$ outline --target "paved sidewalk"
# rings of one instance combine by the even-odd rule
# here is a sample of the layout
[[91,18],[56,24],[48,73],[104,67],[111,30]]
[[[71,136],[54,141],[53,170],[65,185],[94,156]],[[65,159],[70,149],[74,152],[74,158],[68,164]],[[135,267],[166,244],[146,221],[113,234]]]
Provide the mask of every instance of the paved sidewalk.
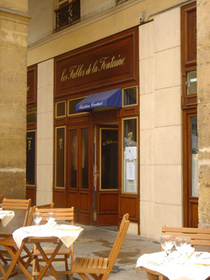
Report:
[[[147,280],[145,272],[140,271],[137,276],[135,269],[136,261],[141,254],[147,253],[156,252],[160,250],[160,244],[153,240],[144,238],[140,236],[136,236],[129,234],[127,234],[122,247],[118,258],[113,269],[111,274],[109,278],[111,280],[134,280],[136,279]],[[74,248],[74,257],[79,256],[94,256],[103,257],[108,256],[117,235],[117,231],[105,228],[88,226],[81,225],[84,229],[82,234],[75,243]],[[22,280],[27,279],[22,273],[9,279]],[[74,275],[74,280],[80,279],[78,275]],[[43,279],[54,279],[54,277],[46,277]],[[62,276],[61,279],[67,279]]]

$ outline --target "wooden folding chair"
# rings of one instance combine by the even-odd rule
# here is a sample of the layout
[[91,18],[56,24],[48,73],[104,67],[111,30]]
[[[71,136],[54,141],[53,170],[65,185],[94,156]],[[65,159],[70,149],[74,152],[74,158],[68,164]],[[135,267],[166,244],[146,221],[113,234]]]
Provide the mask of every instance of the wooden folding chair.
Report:
[[[57,275],[58,274],[65,275],[68,280],[71,273],[71,271],[68,266],[68,259],[71,259],[71,265],[73,262],[73,243],[70,248],[61,248],[57,251],[56,256],[53,261],[54,262],[62,262],[62,260],[65,264],[65,270],[61,271],[56,270]],[[40,254],[40,250],[35,249],[33,253],[33,258],[32,275],[32,279],[35,279],[35,276],[39,276],[42,269],[41,262],[46,262],[46,257],[45,259],[41,256],[45,255],[51,258],[53,253],[54,253],[54,250],[48,249],[44,250],[44,254]],[[71,225],[75,224],[74,223],[74,207],[70,207],[72,208],[56,208],[52,209],[55,214],[55,221],[70,221]],[[48,213],[53,211],[51,209],[40,209],[36,208],[34,212],[40,212],[42,215],[42,220],[47,220]],[[73,277],[71,274],[71,279],[73,279]]]
[[[51,210],[54,206],[54,203],[44,205],[36,206],[31,207],[30,214],[27,214],[25,217],[24,221],[23,226],[28,226],[32,225],[33,221],[33,214],[36,208],[51,208]],[[0,245],[2,245],[6,248],[12,248],[13,252],[17,249],[14,249],[17,247],[15,242],[13,238],[11,233],[6,233],[5,238],[4,237],[1,241],[0,239]],[[32,251],[31,253],[25,245],[24,249],[26,253],[25,255],[21,257],[23,259],[21,260],[27,259],[27,262],[24,264],[28,267],[32,259]],[[8,250],[1,250],[0,253],[0,257],[5,264],[6,264],[12,259],[8,256],[4,256],[4,254],[8,255]],[[8,206],[8,202],[6,201],[6,207]],[[27,215],[28,216],[28,220],[27,221]],[[26,220],[27,222],[27,224],[26,225]],[[11,201],[14,202],[14,200]],[[18,206],[20,206],[19,204]]]
[[73,263],[72,268],[72,273],[77,273],[81,278],[85,280],[91,279],[93,278],[89,278],[90,276],[97,280],[102,279],[100,280],[105,280],[109,277],[111,272],[119,253],[125,237],[130,223],[131,222],[127,219],[129,218],[129,214],[125,214],[122,219],[117,237],[110,253],[108,257],[106,258],[91,258],[77,257]]
[[[31,199],[10,199],[4,198],[1,206],[3,210],[17,210],[17,211],[21,210],[23,213],[23,222],[22,226],[24,226],[26,225],[29,214],[31,203]],[[13,240],[12,236],[12,232],[0,232],[0,237],[1,237],[0,241],[0,245],[3,245],[3,241],[5,241],[5,238],[9,238],[9,239]],[[11,260],[4,256],[8,253],[7,252],[6,250],[0,250],[0,258],[3,262],[6,265],[8,260]],[[3,275],[5,274],[3,267],[0,267],[0,269]]]
[[210,229],[208,228],[199,228],[181,227],[168,227],[164,225],[162,227],[162,235],[170,235],[176,237],[176,236],[189,237],[191,238],[192,246],[202,246],[207,247],[205,246],[210,246]]
[[[21,226],[26,226],[27,221],[28,219],[31,203],[31,199],[10,199],[4,198],[2,202],[1,208],[4,210],[13,210],[18,211],[22,210],[23,212],[23,223],[21,223]],[[0,237],[10,236],[12,235],[11,231],[10,233],[6,232],[0,232]]]

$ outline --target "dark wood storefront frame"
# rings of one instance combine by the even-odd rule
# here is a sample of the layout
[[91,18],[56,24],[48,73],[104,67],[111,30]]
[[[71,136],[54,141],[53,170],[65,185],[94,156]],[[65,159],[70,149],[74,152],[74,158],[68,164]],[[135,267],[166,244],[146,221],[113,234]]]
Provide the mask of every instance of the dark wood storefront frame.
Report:
[[[139,54],[138,47],[138,27],[135,27],[89,45],[71,52],[55,58],[55,102],[66,101],[66,105],[70,99],[81,98],[93,93],[109,90],[120,87],[123,88],[133,86],[138,86],[139,82],[139,71],[138,58]],[[60,64],[65,63],[71,56],[74,60],[80,54],[84,56],[84,54],[90,53],[99,48],[102,50],[104,45],[110,53],[110,46],[114,46],[113,44],[123,43],[120,49],[126,48],[127,41],[129,45],[127,49],[131,48],[129,53],[121,55],[121,57],[125,56],[129,61],[128,66],[124,67],[118,76],[111,77],[113,72],[103,79],[98,75],[99,79],[97,82],[97,79],[90,82],[82,77],[84,84],[82,83],[78,86],[75,85],[68,87],[68,83],[63,88],[63,85],[59,85],[59,80],[62,72]],[[133,117],[138,118],[139,114],[139,104],[133,106],[123,107],[119,110],[114,110],[107,112],[86,113],[76,114],[68,116],[68,114],[63,118],[55,119],[54,127],[57,127],[65,125],[68,131],[70,127],[85,125],[89,126],[90,130],[90,139],[93,139],[93,131],[94,125],[106,123],[108,114],[110,116],[115,113],[119,124],[119,140],[122,136],[122,118]],[[86,199],[87,210],[78,208],[77,202],[69,202],[69,193],[77,192],[68,189],[68,179],[65,184],[65,193],[63,197],[67,206],[75,206],[77,219],[81,222],[89,224],[93,224],[94,208],[89,205],[93,204],[93,195],[94,191],[93,180],[93,173],[90,169],[89,190],[81,191],[81,194],[88,195],[88,203]],[[124,213],[121,212],[127,207],[120,207],[120,203],[122,202],[129,207],[131,201],[135,201],[136,209],[131,211],[131,220],[138,224],[138,231],[140,234],[140,223],[139,218],[140,204],[139,175],[138,178],[138,194],[132,194],[122,193],[121,188],[121,174],[119,174],[119,193],[118,202],[119,200],[118,221]],[[55,188],[55,181],[54,179],[53,188],[55,206],[57,198],[62,194],[63,190]],[[93,143],[90,144],[90,153],[93,153]],[[121,161],[121,144],[119,160]],[[89,166],[93,166],[92,158],[91,160]],[[138,155],[138,171],[140,160]],[[67,173],[68,168],[66,168],[66,178],[68,177]],[[139,151],[139,141],[138,143],[138,153]],[[79,217],[83,217],[81,221]],[[68,150],[66,152],[68,155]]]

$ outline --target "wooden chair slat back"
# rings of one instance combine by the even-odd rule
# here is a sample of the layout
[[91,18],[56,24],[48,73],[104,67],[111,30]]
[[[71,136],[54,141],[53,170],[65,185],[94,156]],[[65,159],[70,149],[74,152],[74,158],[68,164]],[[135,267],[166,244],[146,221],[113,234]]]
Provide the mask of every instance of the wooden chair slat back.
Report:
[[33,222],[33,213],[34,213],[36,208],[41,209],[47,209],[45,208],[50,209],[52,209],[54,207],[54,203],[53,202],[48,204],[36,206],[31,207],[31,209],[27,224],[27,226],[31,226]]
[[59,208],[47,209],[43,208],[43,209],[36,208],[35,211],[36,212],[41,212],[42,214],[42,220],[47,220],[47,216],[49,212],[54,212],[55,214],[55,220],[58,221],[70,221],[73,226],[74,222],[74,207],[70,207],[72,208]]
[[179,227],[170,227],[162,226],[162,235],[171,235],[175,237],[178,236],[187,236],[191,238],[192,245],[203,246],[210,246],[210,228],[197,228]]
[[[118,234],[114,244],[111,250],[108,258],[109,260],[108,271],[112,272],[111,271],[118,256],[124,240],[130,223],[129,219],[129,215],[127,212],[123,217],[121,222],[120,225]],[[107,279],[103,277],[102,280]]]
[[4,198],[2,204],[2,209],[5,210],[24,210],[26,211],[25,214],[23,226],[25,226],[27,222],[29,214],[29,212],[31,204],[31,199],[10,199]]

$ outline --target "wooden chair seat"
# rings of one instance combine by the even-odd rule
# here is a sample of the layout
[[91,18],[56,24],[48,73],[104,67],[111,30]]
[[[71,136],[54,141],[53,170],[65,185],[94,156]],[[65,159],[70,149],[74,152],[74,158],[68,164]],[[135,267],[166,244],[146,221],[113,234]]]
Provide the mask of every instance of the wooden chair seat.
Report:
[[84,269],[88,269],[89,274],[90,273],[103,274],[106,272],[108,265],[109,261],[108,258],[81,258],[77,257],[74,262],[73,265],[73,269],[77,270],[78,274],[79,273],[84,271]]
[[99,280],[99,279],[104,280],[108,279],[119,253],[125,237],[130,223],[131,222],[127,219],[129,218],[129,214],[125,214],[123,217],[120,225],[118,234],[114,244],[108,257],[103,258],[93,257],[87,258],[89,257],[77,257],[73,263],[72,268],[72,273],[76,273],[84,280],[92,279]]

